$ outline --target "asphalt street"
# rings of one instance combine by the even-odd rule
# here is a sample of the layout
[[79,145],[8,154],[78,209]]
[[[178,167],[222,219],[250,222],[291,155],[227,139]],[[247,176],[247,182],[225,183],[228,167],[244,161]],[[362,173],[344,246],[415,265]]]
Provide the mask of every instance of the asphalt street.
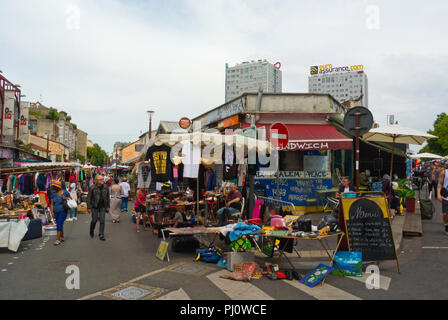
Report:
[[[324,285],[309,289],[295,281],[274,281],[264,277],[247,284],[218,278],[228,272],[211,264],[193,262],[193,255],[169,252],[170,262],[157,260],[155,253],[161,240],[148,231],[137,234],[129,213],[122,214],[121,224],[112,224],[111,218],[107,215],[105,243],[98,239],[98,226],[94,240],[89,237],[90,216],[80,214],[78,222],[65,222],[66,243],[58,247],[53,246],[54,237],[46,237],[22,243],[17,254],[0,248],[0,285],[4,290],[0,290],[0,299],[11,299],[68,300],[75,299],[98,300],[121,299],[138,299],[227,300],[231,299],[258,300],[278,299],[287,300],[344,299],[448,299],[448,279],[444,271],[448,263],[448,236],[443,233],[440,202],[435,201],[436,213],[432,221],[423,221],[424,236],[420,238],[404,239],[399,255],[401,274],[397,273],[395,261],[382,262],[380,266],[381,276],[381,289],[366,289],[365,279],[343,278],[329,275]],[[69,290],[66,286],[66,268],[72,265],[78,266],[80,271],[80,290]],[[294,258],[293,263],[301,273],[306,275],[319,261]],[[312,244],[300,243],[300,249],[315,251],[319,248]],[[288,267],[284,259],[279,262],[280,267]],[[261,264],[269,260],[258,259]],[[270,259],[271,262],[278,263],[278,259]],[[317,259],[323,262],[329,262],[322,258]]]

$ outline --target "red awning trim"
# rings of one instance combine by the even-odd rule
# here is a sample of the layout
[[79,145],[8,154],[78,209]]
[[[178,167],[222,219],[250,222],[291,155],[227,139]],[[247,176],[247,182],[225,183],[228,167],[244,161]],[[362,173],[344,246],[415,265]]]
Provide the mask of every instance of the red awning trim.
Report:
[[288,124],[287,126],[289,134],[289,142],[285,150],[290,151],[294,151],[301,150],[299,151],[312,150],[349,150],[353,148],[353,140],[347,137],[338,131],[331,125],[315,125],[293,124]]

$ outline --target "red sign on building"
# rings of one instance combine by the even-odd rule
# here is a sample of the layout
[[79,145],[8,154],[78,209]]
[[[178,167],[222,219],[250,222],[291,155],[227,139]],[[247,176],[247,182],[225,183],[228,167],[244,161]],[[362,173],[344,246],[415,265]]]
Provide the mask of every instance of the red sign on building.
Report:
[[284,124],[280,123],[276,123],[271,126],[270,133],[270,141],[272,145],[273,146],[277,149],[284,149],[287,147],[289,140],[289,133],[287,128]]
[[179,126],[183,129],[189,129],[191,125],[191,120],[188,118],[185,117],[183,118],[179,121]]

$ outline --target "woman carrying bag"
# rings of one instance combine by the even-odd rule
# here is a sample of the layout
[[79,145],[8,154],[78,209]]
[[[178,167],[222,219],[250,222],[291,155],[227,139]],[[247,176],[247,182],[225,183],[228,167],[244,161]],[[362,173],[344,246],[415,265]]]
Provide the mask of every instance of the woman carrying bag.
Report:
[[62,183],[59,181],[55,181],[52,185],[53,192],[52,192],[50,209],[52,214],[56,221],[57,227],[57,239],[54,245],[57,246],[61,244],[64,240],[63,226],[65,221],[67,217],[67,213],[69,209],[67,202],[70,198],[70,193],[62,188]]

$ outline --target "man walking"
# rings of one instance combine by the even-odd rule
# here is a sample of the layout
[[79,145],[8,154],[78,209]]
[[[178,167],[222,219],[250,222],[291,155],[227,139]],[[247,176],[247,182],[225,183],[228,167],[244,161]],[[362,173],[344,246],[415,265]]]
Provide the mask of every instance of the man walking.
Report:
[[110,205],[110,201],[109,188],[104,185],[104,177],[98,174],[95,179],[95,183],[90,189],[88,195],[87,202],[88,210],[89,214],[92,214],[92,219],[90,227],[90,235],[92,239],[94,236],[94,232],[98,218],[100,221],[100,229],[99,236],[100,240],[105,241],[104,233],[105,225],[105,213],[109,211]]
[[[443,172],[439,174],[438,184],[437,199],[442,202],[442,209],[443,221],[445,225],[445,232],[448,236],[448,169],[445,168]],[[445,167],[447,167],[446,164]]]
[[438,191],[438,186],[439,172],[438,168],[433,164],[431,164],[430,171],[428,179],[429,187],[429,192],[432,193],[433,196],[431,197],[432,199],[436,198],[438,194],[437,189]]
[[122,182],[120,183],[120,187],[122,191],[121,213],[122,212],[127,212],[128,210],[129,195],[130,187],[129,182],[128,184],[127,179],[128,178],[124,177]]

